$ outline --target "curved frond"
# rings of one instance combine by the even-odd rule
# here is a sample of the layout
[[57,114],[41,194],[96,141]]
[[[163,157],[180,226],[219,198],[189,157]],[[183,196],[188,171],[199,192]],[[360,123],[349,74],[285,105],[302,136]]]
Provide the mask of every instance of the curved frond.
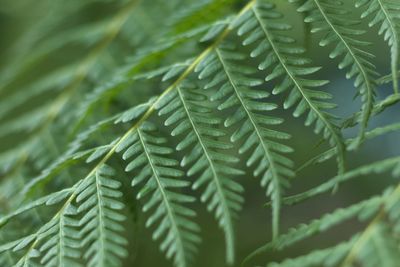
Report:
[[356,218],[362,221],[369,219],[377,213],[378,213],[380,206],[384,204],[384,200],[391,192],[387,192],[382,196],[377,196],[355,204],[345,208],[338,209],[333,212],[326,215],[307,224],[303,224],[291,229],[286,233],[278,237],[277,239],[262,246],[249,255],[245,260],[246,263],[256,256],[267,251],[274,250],[282,250],[296,243],[321,233],[325,232],[334,227],[351,219]]
[[374,174],[381,174],[387,172],[392,172],[392,176],[396,177],[400,176],[400,157],[393,157],[389,158],[356,168],[341,175],[336,176],[323,183],[316,187],[299,194],[285,198],[284,203],[291,205],[321,194],[325,193],[331,190],[338,184],[358,177],[363,175]]
[[[5,42],[0,45],[0,202],[0,266],[35,267],[79,267],[168,266],[183,267],[237,265],[244,251],[253,251],[241,265],[245,266],[265,252],[263,266],[398,267],[400,260],[400,187],[399,124],[400,4],[399,0],[290,0],[286,1],[264,0],[141,0],[29,1],[6,0],[0,8],[0,29]],[[337,76],[338,70],[322,57],[324,52],[344,70],[350,83]],[[254,251],[252,245],[256,242],[263,245]],[[302,254],[295,249],[294,245],[302,245]],[[375,65],[387,75],[378,75]],[[367,32],[367,24],[378,27]]]
[[[362,112],[360,130],[358,137],[350,148],[356,148],[363,142],[365,133],[372,111],[375,99],[376,78],[379,74],[375,71],[375,67],[371,60],[375,57],[364,49],[370,43],[358,39],[365,31],[351,27],[359,24],[359,21],[348,18],[349,11],[343,8],[342,1],[338,0],[331,1],[329,0],[306,0],[298,10],[299,12],[308,12],[305,21],[311,23],[312,27],[311,31],[314,33],[320,32],[325,34],[321,41],[319,42],[320,46],[335,45],[335,47],[329,55],[330,58],[335,58],[343,56],[343,58],[338,66],[341,69],[350,68],[346,75],[346,79],[354,78],[354,86],[358,89],[358,93],[361,97],[362,105]],[[291,2],[299,2],[299,0],[291,0]]]
[[367,9],[362,14],[362,18],[373,16],[372,20],[369,24],[370,27],[380,24],[379,34],[384,35],[384,40],[388,42],[388,43],[391,48],[391,60],[392,78],[394,90],[395,94],[399,92],[399,78],[398,74],[399,64],[400,42],[400,17],[399,13],[400,9],[400,3],[392,0],[357,0],[356,3],[356,7],[366,7]]
[[[60,210],[54,217],[44,224],[34,233],[23,237],[17,240],[3,244],[0,248],[0,253],[8,250],[14,253],[21,251],[25,252],[16,261],[14,266],[18,267],[27,266],[34,266],[38,264],[38,262],[43,266],[66,266],[69,264],[75,264],[79,266],[78,261],[73,260],[81,255],[78,253],[79,243],[74,239],[78,233],[74,230],[70,220],[69,215],[75,215],[75,209],[71,204],[72,196],[69,196],[65,203]],[[54,195],[46,201],[47,205],[55,204],[64,200],[67,196],[61,197]]]
[[133,187],[143,183],[136,197],[139,199],[147,198],[143,208],[144,213],[152,210],[151,216],[147,219],[146,226],[149,227],[157,225],[152,238],[156,240],[161,239],[160,249],[165,252],[168,258],[172,258],[176,266],[183,267],[189,266],[190,261],[196,251],[196,246],[200,241],[198,234],[199,226],[191,220],[196,214],[184,205],[194,201],[194,198],[176,190],[183,189],[189,185],[188,181],[183,180],[183,172],[177,168],[178,162],[170,157],[173,151],[172,149],[166,146],[166,139],[157,135],[157,130],[155,126],[149,122],[145,122],[131,134],[123,146],[118,148],[118,151],[126,150],[123,154],[123,159],[129,162],[125,170],[130,173],[135,173],[132,182]]
[[288,185],[288,178],[294,177],[294,173],[291,169],[293,162],[285,155],[293,149],[279,142],[290,137],[288,134],[271,129],[276,125],[282,123],[282,119],[271,116],[269,117],[262,112],[276,109],[277,105],[263,101],[269,96],[269,92],[254,87],[263,83],[261,80],[251,77],[250,74],[254,74],[254,70],[243,65],[240,61],[246,58],[245,55],[235,51],[235,47],[230,47],[223,43],[220,47],[216,48],[215,53],[210,54],[196,69],[199,73],[199,78],[206,80],[205,89],[218,88],[216,93],[211,94],[211,100],[223,102],[218,107],[219,110],[225,110],[233,107],[235,109],[234,113],[227,118],[223,124],[227,127],[234,126],[236,130],[230,138],[233,143],[240,141],[242,145],[239,149],[239,153],[243,154],[252,150],[251,154],[246,163],[249,166],[255,166],[254,175],[261,177],[261,185],[267,188],[266,194],[272,199],[273,213],[273,234],[275,238],[278,234],[279,230],[279,216],[281,205],[281,199],[284,190]]
[[[377,203],[367,201],[353,206],[346,209],[341,212],[337,212],[318,221],[315,221],[307,226],[302,226],[303,230],[309,230],[312,235],[319,228],[325,229],[325,225],[319,223],[325,221],[329,224],[333,221],[345,218],[345,214],[353,216],[358,214],[361,219],[371,218],[371,214],[375,214],[365,228],[360,232],[354,235],[350,240],[323,250],[315,250],[306,255],[291,259],[287,259],[280,263],[271,263],[266,266],[344,266],[348,267],[353,266],[384,266],[393,267],[397,266],[400,260],[398,233],[399,233],[398,225],[400,217],[400,205],[399,199],[400,185],[394,190],[388,190]],[[309,235],[300,229],[283,236],[283,241],[287,236],[290,240],[284,245],[290,245],[291,242],[296,241],[296,238],[303,239]],[[373,206],[367,207],[371,204]]]
[[165,125],[174,127],[171,133],[174,136],[187,135],[177,144],[177,150],[185,150],[189,151],[181,162],[181,166],[190,166],[187,175],[190,176],[197,175],[198,177],[192,188],[197,189],[204,185],[206,188],[202,195],[201,202],[208,202],[208,211],[214,211],[215,216],[225,233],[227,249],[227,261],[231,264],[234,260],[234,221],[236,214],[241,208],[241,204],[243,200],[241,193],[243,190],[242,186],[232,179],[235,175],[242,174],[239,170],[228,165],[238,162],[237,158],[222,151],[233,148],[231,144],[223,142],[221,138],[226,134],[221,130],[217,128],[221,121],[218,117],[213,115],[211,108],[201,103],[208,99],[199,89],[189,87],[182,84],[177,87],[175,91],[171,92],[157,106],[159,115],[166,115]]
[[76,221],[69,216],[76,215],[76,208],[70,204],[68,206],[63,214],[59,216],[58,220],[52,221],[56,224],[50,226],[46,233],[47,234],[52,234],[52,236],[42,243],[38,250],[41,255],[39,263],[43,266],[48,267],[56,267],[60,266],[64,267],[71,266],[83,266],[79,263],[79,259],[81,256],[79,240],[80,234],[74,226]]
[[294,116],[299,117],[308,112],[305,124],[308,125],[315,123],[315,133],[322,133],[325,139],[329,141],[330,145],[336,147],[338,153],[337,157],[339,173],[343,173],[345,169],[345,148],[339,127],[334,122],[334,117],[325,110],[333,108],[336,106],[326,101],[331,98],[330,94],[317,89],[327,83],[327,81],[319,80],[315,80],[305,77],[317,72],[320,68],[306,66],[311,61],[303,56],[304,49],[299,47],[294,44],[294,39],[281,33],[291,28],[291,26],[283,22],[276,21],[283,15],[274,10],[274,5],[264,1],[258,1],[256,5],[252,6],[250,10],[246,12],[238,22],[238,34],[241,36],[247,35],[242,45],[256,44],[256,48],[252,50],[251,57],[263,58],[258,67],[261,71],[267,69],[271,73],[266,77],[266,81],[276,81],[279,77],[280,79],[272,92],[273,94],[288,93],[284,103],[285,109],[295,106]]
[[309,254],[297,257],[298,258],[287,259],[280,263],[270,263],[265,266],[270,267],[295,267],[300,266],[304,267],[323,266],[333,266],[338,265],[343,258],[346,252],[355,244],[357,235],[350,240],[343,242],[337,245],[324,249],[316,250],[309,253]]
[[121,258],[127,256],[127,252],[125,248],[127,241],[122,234],[124,230],[122,223],[126,218],[121,212],[125,205],[119,199],[123,195],[119,190],[121,183],[113,178],[115,171],[110,167],[105,164],[96,169],[95,173],[84,180],[78,187],[76,191],[77,212],[82,217],[76,222],[76,226],[80,226],[79,235],[80,248],[82,251],[83,257],[87,262],[88,266],[92,267],[96,266],[121,266]]

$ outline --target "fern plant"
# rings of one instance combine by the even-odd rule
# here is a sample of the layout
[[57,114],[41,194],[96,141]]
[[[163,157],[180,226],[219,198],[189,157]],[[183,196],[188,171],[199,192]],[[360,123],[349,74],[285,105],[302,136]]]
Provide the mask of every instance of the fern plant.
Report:
[[[292,0],[286,1],[260,0],[80,1],[44,1],[37,4],[8,1],[0,8],[0,27],[9,38],[1,51],[0,100],[0,266],[311,266],[400,266],[400,188],[397,179],[400,175],[399,138],[399,104],[400,3],[396,0]],[[8,30],[15,17],[20,21],[16,31]]]

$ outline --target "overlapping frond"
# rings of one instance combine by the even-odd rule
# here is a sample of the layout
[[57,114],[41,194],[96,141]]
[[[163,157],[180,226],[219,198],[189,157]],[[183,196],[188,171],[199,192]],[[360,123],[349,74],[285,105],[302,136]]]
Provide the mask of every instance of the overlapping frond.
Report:
[[324,249],[317,250],[313,251],[306,255],[300,256],[296,258],[291,259],[287,259],[279,263],[270,263],[265,266],[270,267],[293,267],[302,266],[306,267],[319,266],[334,266],[338,265],[343,258],[347,251],[354,245],[356,241],[356,237],[353,237],[351,240],[343,242],[337,245]]
[[365,133],[372,111],[375,99],[376,78],[378,74],[375,69],[374,65],[371,61],[374,57],[374,55],[366,51],[365,47],[370,44],[359,39],[366,32],[353,26],[360,24],[358,20],[348,18],[349,11],[343,7],[342,1],[338,0],[331,1],[325,0],[291,0],[291,2],[300,2],[303,4],[298,9],[299,12],[308,12],[304,22],[312,24],[311,32],[315,33],[319,32],[325,35],[319,43],[320,46],[335,45],[335,47],[329,55],[330,58],[344,57],[338,65],[339,69],[349,68],[346,74],[346,79],[354,78],[354,86],[358,89],[358,93],[361,97],[362,105],[362,116],[360,120],[360,131],[357,139],[350,148],[358,147],[363,142]]
[[369,219],[378,213],[380,206],[384,204],[385,197],[389,196],[390,190],[381,196],[377,196],[355,204],[345,208],[341,208],[331,213],[324,215],[321,219],[316,219],[307,224],[302,224],[294,228],[290,229],[287,233],[280,236],[275,240],[264,245],[256,250],[246,258],[245,262],[247,262],[256,256],[267,251],[278,250],[282,250],[293,245],[298,242],[302,241],[313,236],[327,231],[336,226],[354,218],[357,218],[362,221]]
[[396,1],[390,0],[357,0],[356,3],[356,7],[366,7],[366,10],[362,14],[362,18],[372,16],[372,19],[369,24],[370,27],[377,25],[380,25],[379,34],[384,36],[384,40],[387,41],[391,49],[391,59],[392,79],[393,83],[394,91],[398,93],[399,91],[399,78],[398,74],[399,64],[400,42],[400,17],[399,13],[400,9],[400,3]]
[[386,159],[382,160],[358,167],[343,174],[336,176],[321,184],[311,189],[299,194],[285,198],[284,201],[287,204],[294,204],[299,202],[310,198],[327,192],[335,187],[339,183],[345,182],[363,175],[374,174],[382,174],[386,172],[391,172],[392,176],[396,177],[400,176],[400,157],[393,157]]
[[35,266],[40,263],[43,266],[66,266],[62,264],[73,264],[77,263],[72,258],[76,257],[78,244],[74,241],[73,236],[76,232],[72,229],[72,225],[68,223],[68,215],[74,214],[74,209],[71,209],[70,202],[71,195],[69,191],[65,190],[52,194],[36,201],[36,205],[29,205],[22,208],[19,211],[9,215],[7,220],[15,216],[44,204],[48,206],[58,204],[68,198],[58,214],[42,226],[35,232],[13,241],[3,244],[0,248],[0,253],[7,251],[13,253],[19,253],[23,251],[22,256],[11,256],[14,260],[16,266]]
[[50,221],[55,224],[50,224],[45,233],[52,235],[46,241],[41,244],[38,250],[41,254],[39,262],[41,266],[50,267],[61,266],[65,267],[70,266],[83,266],[78,262],[81,255],[80,249],[81,247],[77,238],[80,234],[75,227],[75,220],[71,218],[71,215],[76,215],[76,208],[72,205],[68,205],[63,213],[59,216],[58,220],[54,220]]
[[24,254],[17,261],[16,266],[81,266],[82,258],[88,266],[120,266],[121,262],[120,258],[127,255],[124,246],[128,243],[121,233],[124,229],[121,222],[126,218],[120,211],[125,206],[119,199],[122,193],[117,189],[122,185],[111,177],[115,174],[113,169],[106,165],[101,165],[96,168],[94,172],[84,179],[80,181],[72,188],[58,192],[37,200],[35,205],[30,204],[13,213],[3,220],[3,224],[13,217],[44,204],[49,206],[63,202],[61,209],[46,223],[35,232],[18,240],[9,242],[0,248],[0,253],[9,250],[16,252],[23,250]]
[[82,253],[82,257],[87,261],[87,266],[93,267],[96,266],[121,266],[121,259],[127,255],[127,251],[124,247],[127,245],[127,241],[123,234],[124,228],[122,223],[125,219],[125,215],[120,212],[125,206],[120,200],[122,194],[119,190],[121,183],[113,178],[116,174],[112,168],[106,165],[102,165],[96,169],[95,173],[81,182],[76,191],[77,213],[81,216],[76,226],[80,227],[79,234],[80,249]]
[[198,66],[199,78],[208,81],[203,88],[208,89],[217,88],[217,92],[211,94],[211,100],[220,101],[219,110],[224,110],[234,107],[234,112],[223,122],[226,127],[234,126],[235,130],[230,139],[233,143],[242,142],[239,153],[251,152],[246,164],[255,167],[254,176],[261,176],[261,185],[267,188],[266,194],[272,199],[273,207],[273,236],[278,236],[280,204],[284,189],[288,186],[288,178],[294,177],[294,173],[291,169],[293,162],[285,154],[292,152],[291,148],[279,142],[290,137],[288,134],[271,129],[276,125],[282,123],[282,119],[263,114],[263,112],[277,109],[277,104],[270,103],[263,101],[271,94],[265,89],[253,88],[263,83],[261,80],[251,77],[255,70],[243,65],[242,61],[246,59],[246,55],[235,51],[236,47],[222,44],[202,62]]
[[128,162],[125,170],[129,173],[133,175],[132,186],[141,186],[137,196],[138,199],[146,199],[142,211],[147,212],[151,211],[151,215],[147,220],[146,227],[156,226],[153,235],[153,239],[162,241],[159,249],[165,252],[167,258],[172,258],[176,266],[183,267],[189,266],[190,261],[196,251],[196,246],[200,239],[198,235],[199,227],[193,220],[195,212],[184,205],[186,205],[196,199],[177,190],[182,190],[191,183],[183,179],[183,173],[178,167],[178,162],[171,157],[173,150],[166,145],[166,139],[158,134],[155,125],[145,121],[141,126],[136,129],[117,149],[117,151],[124,151],[122,158]]
[[[22,59],[14,66],[10,66],[11,75],[6,75],[5,79],[0,86],[0,104],[1,108],[0,123],[0,138],[3,146],[0,152],[1,161],[9,164],[11,172],[7,173],[8,178],[13,175],[13,172],[18,173],[28,165],[33,165],[32,169],[39,171],[57,157],[60,149],[65,145],[66,136],[58,134],[56,130],[65,131],[76,109],[64,109],[76,105],[76,95],[78,90],[86,85],[85,81],[92,75],[92,70],[100,71],[100,64],[95,65],[103,52],[113,41],[130,15],[137,2],[133,0],[125,4],[115,15],[111,13],[102,20],[94,22],[88,22],[70,29],[59,29],[56,34],[51,34],[45,38],[42,34],[61,26],[63,19],[49,15],[48,19],[53,20],[50,28],[42,29],[43,25],[34,25],[33,30],[43,29],[32,36],[32,40],[24,40],[31,45],[26,47],[21,51]],[[36,68],[40,69],[46,64],[48,60],[66,52],[68,46],[75,43],[87,47],[81,49],[84,55],[80,57],[72,57],[60,64],[54,64],[48,71],[28,77],[24,72],[29,72]],[[55,3],[56,10],[65,10],[65,12],[82,12],[82,6],[66,5],[62,9],[60,3]],[[14,141],[17,135],[20,142]],[[27,90],[17,90],[23,87]],[[25,164],[31,161],[35,164]],[[57,138],[62,139],[54,142]]]
[[[390,133],[400,131],[400,123],[395,123],[381,127],[378,127],[370,131],[366,132],[365,136],[366,140],[370,140],[381,136]],[[298,172],[307,167],[314,164],[319,164],[324,162],[332,158],[336,155],[335,148],[330,148],[332,149],[327,150],[316,156],[308,160],[297,169],[297,173]],[[350,139],[345,141],[349,146],[353,141],[354,143],[354,139]]]
[[303,56],[304,50],[293,43],[296,41],[283,33],[291,28],[291,26],[278,20],[283,16],[274,9],[274,5],[264,1],[259,1],[254,5],[237,21],[238,30],[238,34],[245,37],[242,45],[257,45],[251,52],[251,57],[261,58],[262,60],[258,67],[261,70],[267,70],[269,74],[265,77],[266,81],[273,81],[277,83],[272,92],[273,94],[288,93],[284,103],[284,108],[290,108],[295,106],[294,116],[299,117],[308,112],[305,124],[310,125],[315,123],[315,133],[322,133],[325,139],[329,141],[330,145],[337,148],[337,157],[339,173],[343,173],[345,168],[344,158],[345,148],[339,127],[335,124],[333,116],[326,111],[335,107],[335,104],[326,101],[332,97],[331,95],[318,89],[327,83],[327,81],[310,79],[306,76],[316,73],[320,68],[306,66],[311,61]]
[[[236,224],[246,195],[238,177],[258,177],[272,207],[272,239],[248,257],[285,249],[312,236],[322,236],[343,223],[358,222],[344,232],[354,230],[351,236],[338,235],[340,241],[323,250],[318,246],[308,254],[296,258],[273,256],[281,263],[270,263],[266,266],[383,266],[396,267],[400,261],[400,186],[394,187],[389,179],[380,182],[386,176],[400,177],[400,157],[391,155],[380,161],[378,155],[368,155],[369,164],[361,163],[362,151],[351,151],[350,166],[357,165],[347,172],[345,166],[346,147],[356,149],[362,143],[400,130],[398,121],[386,122],[385,114],[396,114],[400,97],[398,93],[400,20],[400,4],[393,0],[356,0],[355,4],[370,22],[369,26],[379,25],[379,32],[390,45],[392,74],[379,77],[373,62],[374,56],[366,51],[369,44],[358,14],[350,15],[354,4],[339,0],[289,0],[290,3],[264,0],[235,1],[206,0],[198,2],[171,0],[138,1],[132,0],[120,2],[91,0],[81,4],[66,3],[66,13],[75,15],[65,26],[62,19],[51,15],[32,28],[30,34],[21,34],[23,42],[10,55],[23,48],[15,64],[0,64],[8,69],[0,74],[0,266],[120,266],[150,259],[126,257],[136,249],[127,242],[133,234],[130,226],[141,227],[137,202],[141,203],[146,222],[163,253],[177,267],[193,267],[201,238],[199,222],[204,222],[196,217],[194,190],[200,190],[200,199],[215,218],[225,237],[227,265],[233,265],[239,255],[234,247],[246,242],[237,242],[238,230],[248,230],[248,222]],[[304,17],[304,30],[322,34],[321,46],[332,46],[330,58],[340,58],[339,69],[345,69],[361,97],[361,110],[338,117],[332,115],[335,105],[331,95],[322,89],[328,82],[320,78],[320,67],[313,67],[310,58],[315,56],[296,44],[295,33],[289,23]],[[361,176],[378,180],[385,193],[376,197],[362,196],[365,200],[320,216],[307,224],[301,224],[284,234],[279,233],[282,206],[295,204],[334,191],[339,183],[345,185]],[[330,169],[320,166],[326,174],[312,186],[299,179],[308,190],[293,189],[293,195],[285,197],[290,179],[301,176],[300,170],[314,163],[322,163],[334,157],[337,161],[337,174],[330,174]],[[304,117],[305,124],[322,136],[330,148],[320,147],[322,140],[312,149],[303,146],[303,152],[313,158],[298,168],[291,153],[307,139],[307,144],[318,143],[303,126],[283,124],[285,113],[280,107],[293,110],[293,117]],[[394,93],[375,103],[375,88],[388,86],[392,80]],[[344,139],[341,131],[360,126],[358,136]],[[371,117],[377,118],[379,126],[367,131]],[[101,12],[87,12],[96,2],[101,2]],[[132,207],[132,220],[126,220],[128,210],[125,205]],[[123,197],[123,193],[133,192],[137,199]],[[127,178],[134,187],[123,187]],[[292,223],[289,213],[284,228]]]
[[208,203],[208,210],[213,212],[225,234],[227,249],[227,261],[231,264],[234,260],[234,221],[241,206],[243,200],[241,193],[243,190],[242,186],[234,180],[234,176],[242,173],[241,171],[231,166],[232,163],[238,162],[238,158],[223,151],[233,148],[232,145],[220,139],[225,136],[225,132],[217,127],[221,124],[221,119],[213,113],[212,107],[208,106],[202,102],[207,101],[207,96],[200,89],[186,83],[178,86],[174,91],[169,93],[157,106],[159,115],[167,116],[165,122],[165,126],[173,126],[172,135],[176,137],[186,135],[178,144],[176,148],[180,151],[182,150],[187,151],[185,157],[181,160],[181,165],[189,168],[187,176],[198,176],[197,180],[193,184],[192,188],[197,189],[203,186],[206,187],[201,198],[202,202]]
[[[351,216],[358,216],[361,220],[371,219],[364,230],[354,235],[350,240],[323,250],[315,250],[306,255],[291,259],[287,259],[280,263],[271,263],[266,266],[344,266],[348,267],[355,266],[384,266],[393,267],[397,266],[400,260],[400,253],[398,235],[399,231],[398,226],[400,216],[399,199],[399,186],[395,190],[391,189],[386,192],[379,198],[373,198],[326,216],[319,221],[315,221],[308,225],[302,226],[297,230],[294,230],[286,235],[282,236],[282,246],[290,245],[295,242],[332,226]],[[277,248],[277,244],[272,243],[261,249],[268,249]]]

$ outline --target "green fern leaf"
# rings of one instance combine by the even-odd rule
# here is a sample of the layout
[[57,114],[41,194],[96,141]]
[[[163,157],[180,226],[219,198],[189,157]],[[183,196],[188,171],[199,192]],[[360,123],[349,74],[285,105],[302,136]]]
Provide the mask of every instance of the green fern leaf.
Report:
[[53,235],[42,243],[38,250],[41,254],[40,261],[41,266],[52,267],[83,266],[78,262],[81,255],[80,250],[80,245],[77,239],[80,235],[79,231],[75,227],[76,220],[69,217],[72,215],[76,215],[76,208],[69,204],[64,213],[59,216],[58,220],[53,220],[54,224],[45,232]]
[[280,263],[272,263],[265,265],[268,267],[296,267],[300,266],[304,267],[323,266],[337,266],[344,258],[346,254],[356,242],[357,236],[354,236],[351,240],[344,242],[329,248],[317,250],[310,253],[306,255],[291,259],[287,259]]
[[376,214],[384,203],[385,198],[391,193],[386,191],[383,196],[376,196],[345,208],[341,208],[331,213],[324,215],[322,218],[314,220],[308,224],[302,224],[295,228],[290,229],[287,233],[280,236],[275,240],[257,249],[246,258],[244,262],[247,262],[256,256],[270,250],[282,250],[298,242],[315,235],[327,231],[335,226],[353,218],[358,217],[361,221],[365,221]]
[[338,153],[337,157],[339,173],[343,173],[345,169],[345,149],[339,127],[333,121],[334,117],[325,111],[334,107],[336,105],[325,101],[331,98],[329,94],[316,89],[326,84],[326,81],[318,80],[313,80],[303,77],[317,72],[320,68],[314,67],[307,67],[308,59],[303,57],[304,49],[298,47],[293,44],[296,40],[280,33],[291,28],[288,24],[274,21],[282,15],[274,10],[274,5],[263,1],[258,1],[256,5],[252,6],[237,23],[239,36],[247,35],[243,43],[244,45],[257,44],[256,48],[252,50],[251,57],[262,57],[263,59],[259,66],[261,70],[267,69],[271,70],[270,74],[266,77],[266,81],[271,81],[281,77],[283,78],[272,91],[273,94],[279,94],[288,91],[289,94],[284,103],[284,109],[296,106],[293,116],[299,117],[308,111],[308,113],[305,124],[308,125],[315,123],[315,132],[318,133],[322,132],[324,138],[328,140],[331,146],[336,147]]
[[374,174],[379,174],[391,171],[393,177],[397,177],[400,176],[400,157],[393,157],[383,160],[379,161],[366,165],[356,168],[341,175],[334,177],[314,188],[307,191],[284,199],[284,203],[291,205],[302,201],[320,194],[325,193],[334,188],[338,184],[358,177],[363,175]]
[[81,182],[76,191],[77,213],[82,215],[77,224],[80,228],[80,245],[83,250],[83,258],[87,260],[88,266],[120,266],[121,262],[120,258],[125,257],[127,253],[124,247],[128,242],[120,233],[125,230],[122,224],[126,217],[120,212],[125,205],[117,199],[123,195],[118,189],[122,184],[111,177],[115,175],[115,171],[106,165],[102,165],[95,170],[97,171]]
[[373,18],[369,25],[371,27],[380,23],[379,34],[383,34],[385,39],[388,43],[391,48],[391,63],[393,86],[394,92],[397,93],[399,92],[399,79],[398,72],[399,64],[400,42],[400,18],[399,13],[400,7],[400,3],[392,0],[357,0],[356,3],[356,7],[362,7],[366,6],[367,10],[362,13],[362,18],[373,16]]
[[339,65],[339,69],[350,68],[345,77],[349,79],[354,77],[354,84],[361,96],[362,106],[361,128],[357,139],[350,148],[356,148],[363,142],[365,133],[372,111],[375,99],[375,91],[376,83],[375,79],[378,75],[373,64],[369,61],[375,56],[364,50],[364,47],[370,44],[357,38],[365,32],[362,30],[354,29],[350,26],[359,24],[359,22],[346,18],[349,12],[342,8],[342,1],[312,0],[290,0],[290,2],[300,2],[304,4],[297,11],[304,12],[309,12],[304,21],[312,24],[311,32],[327,32],[319,43],[322,47],[331,44],[337,45],[328,57],[332,58],[336,58],[343,55],[343,58]]
[[157,130],[155,126],[148,122],[144,122],[141,126],[134,131],[128,138],[129,144],[123,155],[123,159],[129,161],[125,170],[131,174],[132,170],[135,174],[132,180],[132,185],[135,186],[144,183],[137,195],[138,199],[148,198],[143,208],[144,213],[153,209],[152,215],[147,220],[146,226],[150,227],[158,223],[153,235],[154,240],[162,239],[160,249],[166,253],[167,258],[172,258],[177,267],[187,267],[196,250],[196,245],[201,241],[198,236],[199,226],[190,219],[196,215],[193,211],[184,205],[194,201],[195,199],[180,192],[176,192],[177,189],[183,189],[189,185],[189,182],[182,180],[183,172],[177,168],[178,162],[170,157],[173,150],[166,146],[165,147],[166,139],[157,135]]
[[[243,200],[240,194],[243,190],[242,186],[230,178],[242,172],[228,164],[239,162],[237,158],[220,151],[231,149],[231,145],[220,140],[225,134],[222,130],[218,129],[221,119],[211,113],[213,109],[200,102],[207,101],[207,97],[198,89],[190,87],[185,84],[181,84],[174,91],[169,93],[156,107],[159,111],[159,115],[168,115],[164,125],[175,126],[171,133],[174,136],[186,135],[177,146],[177,150],[189,150],[189,153],[182,159],[181,166],[190,166],[187,176],[199,175],[199,177],[192,187],[193,189],[197,189],[203,185],[207,186],[201,198],[202,202],[208,202],[208,211],[215,211],[215,216],[225,233],[227,249],[227,261],[232,264],[234,260],[234,221],[236,214],[241,208],[241,204]],[[207,57],[203,60],[207,61]]]
[[268,92],[252,88],[263,83],[262,81],[248,76],[255,72],[243,65],[239,62],[247,57],[243,54],[235,52],[235,47],[230,47],[226,44],[222,44],[198,66],[197,71],[200,71],[199,77],[205,79],[204,75],[211,68],[211,74],[206,78],[208,82],[204,89],[219,88],[217,92],[211,95],[211,100],[223,102],[218,107],[219,110],[225,110],[231,107],[235,107],[235,112],[225,120],[224,125],[228,127],[235,125],[236,130],[232,135],[230,140],[234,143],[239,141],[244,142],[238,151],[242,154],[254,149],[247,161],[247,166],[255,166],[254,175],[261,176],[261,185],[267,188],[266,194],[272,199],[273,213],[273,236],[276,237],[279,231],[279,222],[280,204],[284,189],[289,186],[287,178],[294,177],[294,172],[290,169],[294,163],[284,155],[287,153],[292,152],[291,148],[275,141],[285,140],[290,137],[288,134],[270,129],[274,125],[282,123],[282,119],[273,117],[268,117],[261,112],[268,111],[276,109],[277,105],[270,103],[262,102],[269,94]]

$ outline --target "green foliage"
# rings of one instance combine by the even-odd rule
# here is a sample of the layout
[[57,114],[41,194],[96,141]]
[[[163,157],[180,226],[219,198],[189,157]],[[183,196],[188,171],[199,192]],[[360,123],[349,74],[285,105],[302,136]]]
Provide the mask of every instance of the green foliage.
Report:
[[[398,266],[400,259],[400,187],[394,178],[400,177],[400,159],[396,139],[391,139],[392,152],[380,151],[379,140],[399,133],[399,102],[400,4],[395,0],[358,0],[354,3],[337,0],[290,0],[286,2],[269,0],[228,0],[90,1],[43,1],[32,12],[52,11],[43,17],[35,16],[33,25],[16,37],[13,46],[5,50],[0,76],[0,266],[133,266],[155,262],[158,254],[150,249],[158,246],[163,257],[178,267],[202,266],[216,264],[251,266],[259,257],[265,266]],[[338,193],[311,214],[318,218],[281,232],[298,223],[287,209],[305,211],[307,202],[313,203],[330,192]],[[210,241],[220,239],[213,231],[203,207],[211,214],[225,239],[225,255],[211,263],[203,258],[204,242],[211,259],[214,248]],[[361,188],[373,193],[352,198],[352,204],[331,212],[328,207],[343,205],[343,192],[355,193],[354,182]],[[271,220],[263,222],[272,228],[266,241],[261,229],[252,229],[248,221],[255,222],[264,211]],[[352,83],[341,83],[324,55],[338,62]],[[0,13],[27,12],[29,3],[18,5],[10,1]],[[349,229],[323,243],[313,242],[310,238],[322,239],[337,227],[350,225]],[[265,245],[248,247],[247,240],[257,240],[261,235]],[[299,243],[308,244],[300,253],[286,252]],[[258,197],[252,183],[260,183],[266,197]],[[388,63],[383,56],[385,41],[389,46]],[[351,98],[350,92],[357,95],[351,104],[343,100]],[[306,176],[317,176],[316,184],[307,180]],[[253,214],[243,207],[260,208]],[[372,187],[362,180],[374,178]],[[382,76],[378,72],[390,69],[390,73]],[[254,251],[246,257],[241,251]],[[148,233],[155,242],[147,242]],[[344,94],[337,87],[347,87]],[[373,42],[381,51],[374,51]]]
[[314,33],[321,32],[326,32],[323,38],[319,43],[320,46],[326,46],[331,44],[335,44],[335,48],[328,56],[333,59],[342,56],[344,57],[338,65],[339,69],[351,68],[346,74],[346,78],[355,78],[354,85],[359,91],[358,93],[361,97],[362,103],[362,111],[360,133],[358,139],[356,139],[355,146],[358,146],[363,140],[369,119],[371,115],[375,96],[375,90],[376,84],[375,79],[378,74],[375,70],[375,66],[369,61],[375,56],[364,49],[370,43],[360,40],[359,37],[366,32],[352,26],[359,24],[359,21],[348,18],[349,12],[342,8],[343,3],[339,1],[310,0],[305,2],[298,9],[299,12],[306,12],[310,15],[306,15],[305,22],[313,24],[311,31]]
[[159,221],[159,225],[155,229],[152,237],[156,240],[164,237],[160,246],[161,250],[165,252],[168,258],[174,258],[174,263],[178,266],[188,266],[188,262],[195,251],[195,246],[200,240],[197,234],[199,230],[198,225],[189,219],[195,216],[195,212],[184,206],[187,203],[194,202],[194,198],[179,192],[174,192],[173,189],[177,190],[188,186],[190,183],[181,179],[184,173],[177,168],[179,162],[168,157],[173,153],[173,149],[165,146],[166,138],[156,136],[157,128],[151,124],[146,122],[128,136],[124,142],[117,147],[117,151],[121,150],[125,147],[128,146],[123,154],[122,159],[129,161],[124,171],[137,173],[132,182],[132,186],[138,186],[142,183],[146,184],[140,190],[136,196],[139,200],[148,196],[149,199],[143,207],[144,212],[153,210],[152,215],[148,219],[146,223],[146,227],[150,227]]
[[399,22],[400,18],[398,12],[400,9],[400,4],[393,1],[377,0],[375,1],[357,1],[356,7],[362,7],[366,6],[367,9],[362,13],[362,18],[370,16],[373,17],[371,21],[368,25],[371,27],[375,25],[380,25],[379,34],[384,35],[384,38],[388,43],[391,48],[391,66],[392,70],[393,86],[396,93],[399,89],[398,80],[398,73],[400,41],[400,33]]

